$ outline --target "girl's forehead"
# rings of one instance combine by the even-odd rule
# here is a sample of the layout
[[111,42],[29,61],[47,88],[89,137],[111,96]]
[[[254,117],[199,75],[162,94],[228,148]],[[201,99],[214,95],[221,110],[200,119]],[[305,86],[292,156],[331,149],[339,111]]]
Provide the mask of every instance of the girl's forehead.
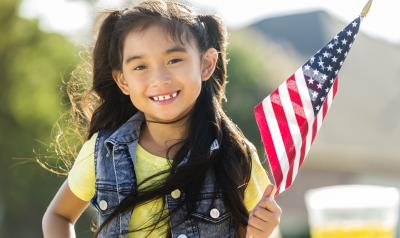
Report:
[[189,37],[188,34],[183,34],[185,35],[175,37],[166,29],[161,26],[153,25],[146,28],[142,29],[133,30],[129,32],[125,38],[123,48],[124,50],[123,55],[135,53],[147,54],[148,53],[160,53],[168,49],[176,47],[185,48],[188,52],[195,51],[192,53],[197,53],[198,51],[193,37]]

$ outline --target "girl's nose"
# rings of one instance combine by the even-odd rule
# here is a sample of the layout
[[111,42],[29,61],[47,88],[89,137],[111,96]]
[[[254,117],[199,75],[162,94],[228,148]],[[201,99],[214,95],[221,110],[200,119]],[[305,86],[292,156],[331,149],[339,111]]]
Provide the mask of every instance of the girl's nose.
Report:
[[163,65],[162,65],[155,67],[155,68],[152,75],[152,80],[151,78],[152,83],[170,83],[172,78],[170,73],[167,68]]

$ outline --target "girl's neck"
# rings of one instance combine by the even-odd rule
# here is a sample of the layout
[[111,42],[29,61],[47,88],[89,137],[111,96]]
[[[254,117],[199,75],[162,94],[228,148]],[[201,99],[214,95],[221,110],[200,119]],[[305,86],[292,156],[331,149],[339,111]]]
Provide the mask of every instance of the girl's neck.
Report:
[[[175,123],[169,124],[164,124],[149,122],[144,122],[141,128],[141,131],[139,139],[139,144],[146,150],[152,154],[157,156],[166,158],[166,154],[169,147],[187,137],[187,133],[188,127],[187,118],[182,120]],[[169,153],[169,159],[173,159],[174,156],[181,146],[179,143],[178,145],[172,147]]]

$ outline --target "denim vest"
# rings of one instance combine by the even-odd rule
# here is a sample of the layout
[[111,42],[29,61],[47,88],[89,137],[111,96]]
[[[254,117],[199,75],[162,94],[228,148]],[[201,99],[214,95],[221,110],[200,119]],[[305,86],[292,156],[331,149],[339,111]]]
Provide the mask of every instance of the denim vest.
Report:
[[[94,154],[96,183],[95,184],[95,194],[91,202],[99,213],[98,223],[101,224],[119,203],[132,192],[137,191],[137,184],[134,166],[136,157],[136,148],[138,143],[140,128],[144,119],[143,113],[137,112],[125,123],[121,127],[114,131],[103,130],[99,131],[96,141]],[[169,235],[173,238],[224,237],[234,237],[234,230],[232,226],[231,214],[228,208],[223,201],[223,192],[217,191],[217,198],[212,199],[212,191],[214,191],[215,181],[215,176],[210,169],[205,178],[204,183],[200,192],[200,200],[195,212],[181,224],[181,220],[187,215],[187,209],[184,205],[169,217],[169,224],[172,228]],[[129,234],[122,234],[128,232],[128,225],[131,218],[132,211],[127,211],[112,220],[101,232],[99,237],[111,237],[126,238]],[[181,202],[185,200],[185,193],[177,188],[169,194],[165,194],[165,200],[170,213]],[[210,150],[214,150],[219,148],[217,140],[212,143]],[[187,156],[178,166],[187,162]]]

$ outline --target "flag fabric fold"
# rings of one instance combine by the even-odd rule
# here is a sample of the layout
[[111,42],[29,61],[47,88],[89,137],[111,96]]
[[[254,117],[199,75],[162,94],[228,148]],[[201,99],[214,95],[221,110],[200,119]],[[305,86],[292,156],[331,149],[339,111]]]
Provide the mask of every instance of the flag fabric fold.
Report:
[[299,170],[320,128],[336,94],[338,87],[338,74],[352,46],[358,32],[362,17],[358,17],[330,40],[326,45],[310,58],[294,73],[276,89],[254,108],[254,113],[266,154],[275,183],[278,189],[277,195],[283,192],[292,185]]

